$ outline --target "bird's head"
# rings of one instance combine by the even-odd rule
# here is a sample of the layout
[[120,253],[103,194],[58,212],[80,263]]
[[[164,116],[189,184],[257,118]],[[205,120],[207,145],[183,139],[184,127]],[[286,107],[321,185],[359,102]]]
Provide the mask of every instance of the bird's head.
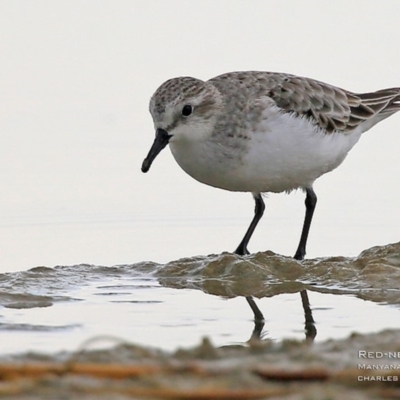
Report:
[[156,132],[156,137],[150,150],[142,165],[142,171],[147,172],[157,155],[166,147],[168,143],[189,142],[194,142],[208,139],[213,133],[217,118],[222,109],[223,105],[222,97],[217,88],[210,83],[189,77],[179,77],[167,81],[158,88],[150,100],[150,112],[152,116]]

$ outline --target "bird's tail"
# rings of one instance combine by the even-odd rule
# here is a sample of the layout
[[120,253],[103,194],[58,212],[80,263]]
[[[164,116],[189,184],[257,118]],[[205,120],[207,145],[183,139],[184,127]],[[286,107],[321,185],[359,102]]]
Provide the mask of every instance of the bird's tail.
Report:
[[365,132],[377,123],[390,116],[400,110],[400,88],[391,88],[389,89],[385,89],[374,92],[358,94],[352,93],[348,93],[349,104],[351,111],[351,117],[348,125],[350,129],[353,121],[354,127],[360,125],[363,132]]
[[400,110],[400,88],[392,88],[388,89],[385,89],[370,93],[356,94],[360,99],[363,105],[373,110],[375,114],[382,113],[386,114],[387,113],[392,114]]

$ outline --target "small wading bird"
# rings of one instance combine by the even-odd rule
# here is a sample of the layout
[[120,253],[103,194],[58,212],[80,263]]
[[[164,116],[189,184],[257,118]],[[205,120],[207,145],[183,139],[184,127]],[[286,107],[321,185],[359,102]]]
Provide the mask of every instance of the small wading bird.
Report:
[[301,261],[305,256],[307,239],[317,199],[312,185],[316,179],[339,166],[363,133],[382,120],[400,110],[400,88],[383,89],[375,92],[358,94],[315,80],[283,73],[249,71],[227,73],[205,81],[190,77],[180,77],[168,80],[157,89],[150,101],[150,110],[156,130],[155,140],[142,165],[142,171],[147,172],[155,158],[164,147],[169,144],[173,156],[182,169],[196,180],[211,186],[232,191],[251,192],[255,200],[255,215],[235,253],[242,256],[249,253],[247,245],[264,211],[263,193],[270,192],[279,193],[301,188],[306,194],[305,204],[306,210],[301,236],[294,258]]

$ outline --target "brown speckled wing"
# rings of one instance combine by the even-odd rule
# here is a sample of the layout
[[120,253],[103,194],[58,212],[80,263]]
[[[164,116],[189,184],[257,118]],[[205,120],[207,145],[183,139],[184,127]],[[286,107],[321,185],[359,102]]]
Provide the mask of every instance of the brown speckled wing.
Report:
[[347,132],[353,131],[358,125],[380,113],[390,114],[400,110],[400,88],[387,89],[365,94],[357,94],[311,79],[283,74],[275,74],[270,76],[274,82],[267,93],[276,103],[283,110],[308,117],[329,133],[336,131]]

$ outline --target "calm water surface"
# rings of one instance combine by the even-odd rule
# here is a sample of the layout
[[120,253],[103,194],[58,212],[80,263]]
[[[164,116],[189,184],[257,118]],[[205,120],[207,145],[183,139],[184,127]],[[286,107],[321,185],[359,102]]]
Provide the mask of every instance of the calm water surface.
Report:
[[119,340],[171,350],[196,344],[206,335],[217,345],[244,343],[251,337],[254,326],[252,313],[243,296],[253,294],[260,298],[255,300],[266,318],[262,336],[263,340],[304,339],[304,313],[299,291],[307,289],[317,333],[315,340],[320,341],[330,338],[344,338],[352,332],[366,333],[399,327],[400,305],[400,243],[371,249],[356,258],[328,258],[300,262],[268,252],[242,257],[227,253],[182,259],[165,264],[158,264],[150,262],[110,267],[88,265],[60,266],[53,268],[39,267],[26,271],[1,274],[0,279],[0,328],[2,336],[0,351],[2,355],[29,351],[54,352],[65,350],[78,350],[85,340],[101,336],[110,336],[100,342],[101,346],[113,345]]

